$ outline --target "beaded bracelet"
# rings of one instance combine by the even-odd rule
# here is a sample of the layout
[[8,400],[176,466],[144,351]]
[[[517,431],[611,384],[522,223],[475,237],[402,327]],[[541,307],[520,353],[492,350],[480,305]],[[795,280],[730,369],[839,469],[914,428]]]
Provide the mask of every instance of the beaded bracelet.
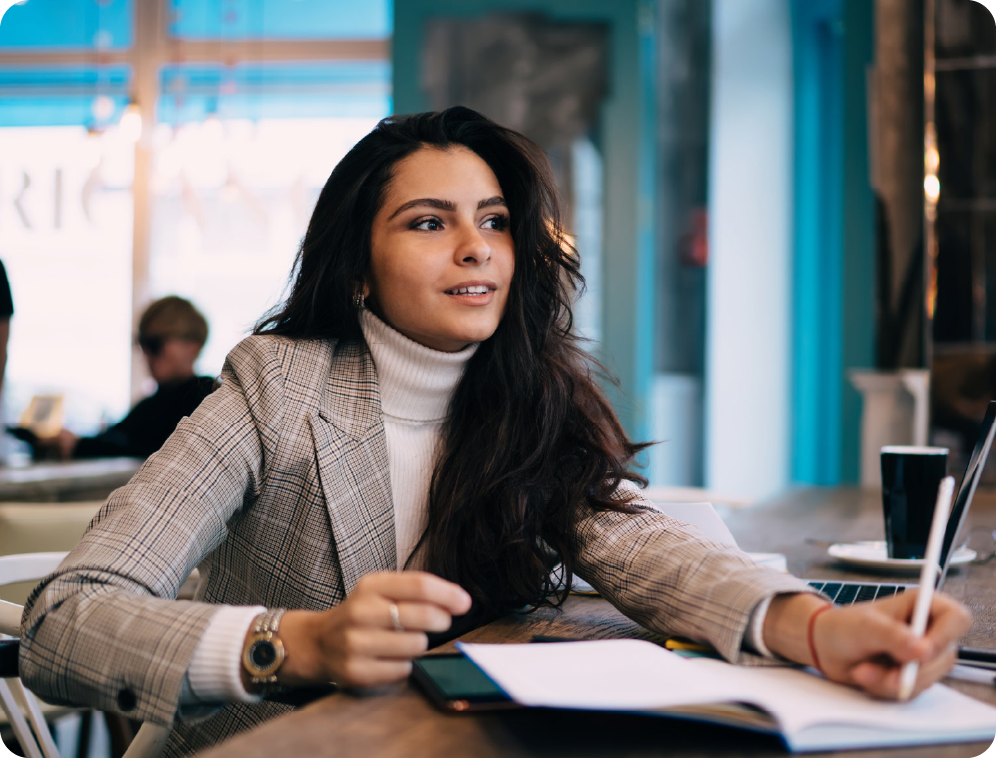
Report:
[[814,667],[822,674],[826,675],[819,662],[814,641],[814,628],[815,622],[818,616],[825,611],[833,607],[833,603],[828,603],[815,611],[811,616],[808,623],[807,638],[810,653],[813,660]]

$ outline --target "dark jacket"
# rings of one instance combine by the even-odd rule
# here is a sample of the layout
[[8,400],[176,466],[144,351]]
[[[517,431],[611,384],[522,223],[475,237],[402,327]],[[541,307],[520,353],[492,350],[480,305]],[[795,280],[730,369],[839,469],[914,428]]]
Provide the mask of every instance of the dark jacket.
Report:
[[204,398],[211,393],[214,383],[212,377],[195,377],[168,385],[160,385],[155,393],[137,403],[123,420],[98,435],[79,438],[73,454],[73,458],[88,458],[122,456],[146,458],[159,449],[174,430],[181,419],[192,414]]

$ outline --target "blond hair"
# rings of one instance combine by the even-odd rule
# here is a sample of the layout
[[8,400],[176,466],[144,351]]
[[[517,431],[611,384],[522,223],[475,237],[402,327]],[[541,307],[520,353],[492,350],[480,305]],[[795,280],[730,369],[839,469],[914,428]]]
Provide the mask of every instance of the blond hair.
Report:
[[139,337],[170,337],[191,341],[202,347],[206,343],[208,335],[208,325],[205,318],[189,300],[176,296],[168,296],[152,302],[142,314],[139,324]]

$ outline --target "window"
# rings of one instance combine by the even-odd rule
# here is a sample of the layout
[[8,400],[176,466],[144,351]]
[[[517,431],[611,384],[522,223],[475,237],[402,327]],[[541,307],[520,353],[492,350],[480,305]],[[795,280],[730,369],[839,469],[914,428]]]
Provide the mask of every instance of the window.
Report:
[[[0,258],[8,269],[15,303],[4,397],[6,419],[16,418],[34,393],[65,393],[66,425],[83,434],[121,417],[134,400],[151,390],[131,333],[138,314],[153,298],[173,293],[188,297],[207,315],[212,332],[197,370],[217,375],[225,355],[282,293],[318,192],[338,159],[391,108],[388,38],[393,27],[389,0],[140,0],[36,0],[9,8],[0,27]],[[121,121],[125,113],[143,116],[144,128],[129,135]]]

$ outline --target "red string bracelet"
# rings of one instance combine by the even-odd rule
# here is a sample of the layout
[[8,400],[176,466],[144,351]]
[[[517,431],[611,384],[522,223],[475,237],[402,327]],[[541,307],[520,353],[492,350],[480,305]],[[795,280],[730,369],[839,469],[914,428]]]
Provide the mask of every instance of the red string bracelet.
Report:
[[833,607],[833,603],[829,603],[814,611],[808,622],[807,639],[810,653],[813,660],[814,667],[825,676],[825,674],[819,662],[814,641],[814,627],[817,617],[822,613]]

